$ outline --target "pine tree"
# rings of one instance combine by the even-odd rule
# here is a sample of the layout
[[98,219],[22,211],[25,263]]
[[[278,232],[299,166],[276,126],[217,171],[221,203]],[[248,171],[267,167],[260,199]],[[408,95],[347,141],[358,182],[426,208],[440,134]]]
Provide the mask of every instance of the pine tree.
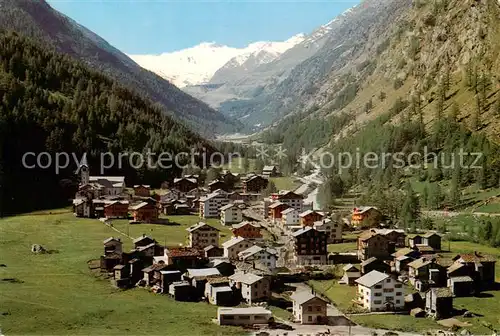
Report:
[[460,110],[458,104],[454,101],[452,104],[450,114],[450,120],[453,122],[458,122],[458,118],[460,113]]
[[472,118],[472,129],[476,131],[480,129],[481,125],[481,105],[480,98],[478,94],[476,94],[475,103],[476,101],[475,107]]
[[407,230],[417,223],[419,219],[420,213],[420,206],[418,198],[412,188],[411,184],[408,180],[405,187],[405,197],[403,205],[401,209],[401,213],[400,217],[403,223],[405,229]]
[[450,187],[449,198],[450,203],[454,205],[455,206],[459,204],[460,203],[461,195],[460,189],[461,185],[461,168],[459,163],[455,162],[455,165],[453,174]]

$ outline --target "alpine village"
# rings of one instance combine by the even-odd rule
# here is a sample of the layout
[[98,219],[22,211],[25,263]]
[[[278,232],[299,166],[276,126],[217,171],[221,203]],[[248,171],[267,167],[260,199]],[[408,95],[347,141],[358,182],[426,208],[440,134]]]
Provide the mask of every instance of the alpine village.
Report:
[[[352,2],[354,6],[309,34],[301,35],[288,50],[257,66],[229,63],[204,81],[182,85],[131,56],[126,55],[43,0],[0,0],[0,335],[287,335],[499,335],[500,325],[500,199],[500,0],[368,0]],[[149,152],[196,153],[218,158],[209,162],[198,156],[164,168],[154,165],[137,167],[132,158]],[[356,164],[343,153],[392,155],[387,162],[373,166]],[[465,151],[461,164],[449,164]],[[182,75],[190,69],[174,69]]]

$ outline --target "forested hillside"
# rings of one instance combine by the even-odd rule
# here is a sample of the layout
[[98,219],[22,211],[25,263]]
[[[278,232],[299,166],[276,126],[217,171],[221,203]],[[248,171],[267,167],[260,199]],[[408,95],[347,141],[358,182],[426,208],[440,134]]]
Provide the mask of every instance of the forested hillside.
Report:
[[[74,191],[75,179],[74,172],[77,168],[73,162],[57,176],[53,165],[46,169],[26,169],[22,167],[22,156],[28,152],[48,152],[53,155],[57,152],[76,153],[80,159],[83,152],[88,152],[92,173],[99,173],[99,156],[101,152],[144,151],[148,148],[153,152],[169,151],[174,154],[198,146],[206,146],[205,140],[165,114],[161,108],[148,100],[120,85],[114,80],[90,69],[68,56],[58,54],[16,34],[2,32],[0,37],[0,169],[1,213],[9,213],[67,204]],[[109,175],[126,175],[126,183],[131,184],[139,181],[155,185],[174,176],[176,170],[135,171],[125,163],[122,170],[114,169],[105,172]],[[30,158],[29,165],[35,164],[35,158]]]
[[[497,1],[431,0],[391,0],[384,2],[385,10],[393,16],[391,20],[379,21],[372,25],[353,25],[352,29],[365,32],[365,38],[359,38],[356,47],[339,59],[326,77],[314,83],[310,90],[298,91],[303,98],[294,115],[283,119],[277,127],[264,133],[263,139],[271,143],[281,142],[293,153],[298,154],[301,147],[307,147],[307,142],[335,154],[340,153],[401,153],[405,155],[404,165],[399,169],[381,167],[358,167],[341,169],[342,187],[339,192],[337,177],[339,164],[326,172],[335,183],[336,193],[324,187],[323,194],[330,194],[329,199],[341,196],[342,192],[355,187],[365,195],[358,203],[377,205],[407,227],[417,225],[417,209],[465,209],[475,201],[464,198],[465,189],[475,188],[479,194],[499,187],[500,179],[499,124],[500,108],[499,78],[500,66],[498,35],[500,31],[500,6]],[[469,169],[450,162],[461,150],[467,153],[482,153],[479,169]],[[407,155],[413,152],[424,153],[429,155],[408,159]],[[378,6],[377,1],[367,0],[361,6]],[[465,159],[465,166],[470,165],[475,158],[470,156]],[[324,46],[333,48],[340,43],[332,38],[332,44]],[[296,142],[286,141],[287,136],[291,136]],[[352,15],[370,15],[361,11]],[[434,157],[438,157],[438,165],[433,165]],[[310,135],[303,135],[303,129]],[[303,141],[308,136],[311,140]]]
[[0,0],[0,29],[11,30],[44,43],[58,52],[65,53],[106,74],[118,81],[121,85],[139,92],[143,95],[163,106],[165,112],[180,119],[200,133],[208,137],[212,136],[216,133],[233,132],[240,126],[239,122],[231,120],[202,102],[190,96],[157,75],[140,67],[126,55],[111,45],[99,36],[71,19],[53,9],[45,0]]

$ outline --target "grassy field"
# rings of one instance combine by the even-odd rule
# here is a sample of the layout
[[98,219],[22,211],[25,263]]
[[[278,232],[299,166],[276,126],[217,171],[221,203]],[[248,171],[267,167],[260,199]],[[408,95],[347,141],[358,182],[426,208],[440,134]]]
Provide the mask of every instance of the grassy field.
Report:
[[356,250],[356,242],[350,242],[346,243],[328,244],[328,252],[332,253],[333,252],[342,253],[347,252],[351,252]]
[[[0,328],[6,334],[29,334],[62,335],[72,334],[89,335],[123,334],[212,335],[240,334],[242,329],[216,326],[211,320],[216,317],[216,307],[205,303],[187,303],[177,302],[165,296],[152,294],[143,289],[137,289],[125,291],[114,289],[107,280],[98,279],[87,269],[87,260],[98,258],[102,251],[102,241],[109,236],[119,236],[119,234],[99,221],[88,219],[77,219],[68,213],[38,214],[0,219],[0,263],[7,266],[0,269]],[[164,233],[170,243],[186,234],[184,228],[195,218],[184,218],[180,227],[182,234],[178,234],[169,227],[163,227],[147,225],[133,227],[134,234],[149,233],[159,240],[163,239],[160,233]],[[37,243],[58,253],[35,255],[30,252],[31,244]],[[122,236],[127,249],[132,246],[131,240]],[[16,279],[11,282],[4,279]]]
[[293,191],[294,190],[301,185],[297,182],[296,181],[293,177],[283,176],[285,177],[274,177],[269,180],[273,181],[278,190],[289,190]]
[[[188,233],[186,229],[191,226],[198,223],[201,219],[195,215],[188,215],[186,216],[170,216],[164,217],[169,219],[170,225],[141,224],[129,224],[127,220],[113,220],[112,222],[114,227],[123,232],[133,237],[137,237],[143,234],[149,235],[156,239],[160,244],[169,245],[187,244],[188,238]],[[230,226],[222,226],[218,219],[211,218],[201,220],[208,224],[221,230],[220,235],[220,241],[221,243],[231,238]]]

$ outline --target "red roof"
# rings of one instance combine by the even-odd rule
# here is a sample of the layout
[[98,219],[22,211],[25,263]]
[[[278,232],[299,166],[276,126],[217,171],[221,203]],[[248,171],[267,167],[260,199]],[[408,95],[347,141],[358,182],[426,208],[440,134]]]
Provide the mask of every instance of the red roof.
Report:
[[190,248],[167,248],[167,255],[171,257],[195,257],[200,256],[200,252],[196,249]]

